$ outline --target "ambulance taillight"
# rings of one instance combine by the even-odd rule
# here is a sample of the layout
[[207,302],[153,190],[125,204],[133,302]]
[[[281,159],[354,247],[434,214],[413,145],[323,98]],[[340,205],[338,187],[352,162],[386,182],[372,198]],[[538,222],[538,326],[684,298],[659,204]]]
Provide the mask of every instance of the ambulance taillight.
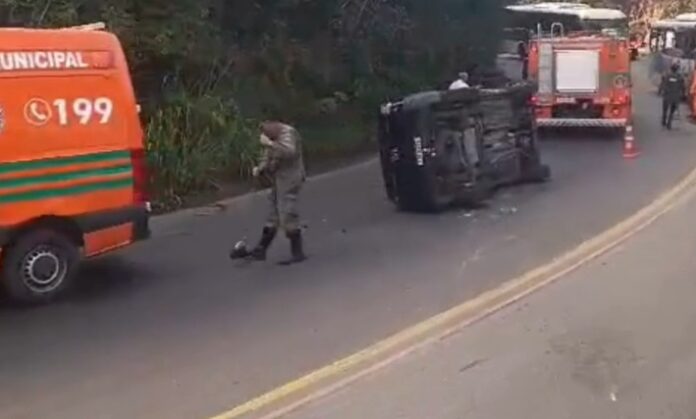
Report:
[[133,175],[134,204],[142,204],[149,205],[148,200],[148,180],[149,180],[147,164],[147,157],[144,149],[131,150],[131,159]]

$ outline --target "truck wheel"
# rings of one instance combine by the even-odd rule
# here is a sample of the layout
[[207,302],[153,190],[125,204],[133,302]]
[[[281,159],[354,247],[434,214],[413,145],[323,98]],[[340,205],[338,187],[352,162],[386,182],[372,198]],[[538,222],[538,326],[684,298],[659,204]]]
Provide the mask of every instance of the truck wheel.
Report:
[[475,186],[465,192],[461,193],[457,198],[457,203],[461,205],[477,207],[486,201],[492,198],[495,192],[495,184],[494,182],[484,178],[480,178],[477,182]]
[[420,185],[417,190],[403,196],[403,199],[398,199],[398,206],[401,211],[425,213],[434,213],[443,211],[453,203],[454,199],[452,194],[442,190],[442,185],[438,184],[438,180],[430,177],[423,179],[424,184]]
[[78,246],[65,235],[49,230],[34,230],[25,234],[18,239],[15,244],[9,247],[3,257],[2,266],[2,284],[11,299],[20,303],[31,304],[45,303],[53,299],[69,288],[76,274],[80,259]]
[[543,183],[549,180],[551,176],[551,171],[549,166],[542,164],[538,164],[534,166],[527,169],[524,173],[522,178],[522,182],[533,183]]

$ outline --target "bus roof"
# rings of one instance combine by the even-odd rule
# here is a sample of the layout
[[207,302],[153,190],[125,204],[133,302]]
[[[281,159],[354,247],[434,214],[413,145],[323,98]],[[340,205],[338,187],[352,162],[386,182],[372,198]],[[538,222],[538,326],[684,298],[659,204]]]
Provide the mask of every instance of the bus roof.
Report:
[[691,21],[687,20],[668,19],[654,22],[650,25],[654,29],[659,29],[670,30],[668,29],[677,30],[683,30],[696,29],[696,20]]
[[685,13],[677,15],[674,19],[674,20],[681,21],[696,21],[696,13]]
[[571,13],[575,10],[582,9],[587,9],[591,8],[589,5],[578,3],[550,2],[541,3],[522,5],[515,5],[507,6],[507,9],[512,11],[527,12],[546,12],[553,13],[551,12]]
[[621,11],[617,9],[601,8],[594,8],[588,5],[580,3],[571,3],[550,2],[546,3],[542,3],[526,5],[515,5],[506,7],[508,11],[527,13],[542,13],[566,15],[576,16],[581,19],[594,20],[616,20],[627,19],[627,16]]
[[679,30],[685,30],[696,29],[696,13],[686,13],[680,14],[670,19],[665,19],[654,22],[651,25],[652,28],[657,29],[670,30],[668,29]]
[[627,19],[627,16],[621,11],[617,9],[601,8],[589,8],[591,9],[582,10],[578,11],[579,16],[583,19],[595,20],[616,20]]

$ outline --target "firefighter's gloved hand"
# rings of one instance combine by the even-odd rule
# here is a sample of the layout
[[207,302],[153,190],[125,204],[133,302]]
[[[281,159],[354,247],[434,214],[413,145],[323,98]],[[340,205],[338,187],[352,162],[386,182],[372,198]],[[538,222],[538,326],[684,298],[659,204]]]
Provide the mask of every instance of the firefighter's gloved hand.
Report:
[[272,147],[273,145],[273,141],[268,137],[264,134],[261,134],[259,140],[260,144],[265,147]]

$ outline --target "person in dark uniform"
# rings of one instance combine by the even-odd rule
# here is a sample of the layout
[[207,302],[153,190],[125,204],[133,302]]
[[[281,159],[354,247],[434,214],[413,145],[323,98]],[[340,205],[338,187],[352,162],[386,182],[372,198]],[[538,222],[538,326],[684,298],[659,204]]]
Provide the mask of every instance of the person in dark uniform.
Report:
[[528,52],[526,43],[523,40],[518,43],[517,51],[520,59],[522,63],[522,79],[527,81],[528,77]]
[[232,259],[245,258],[262,261],[266,259],[266,254],[279,229],[283,229],[290,242],[291,248],[291,258],[280,263],[286,265],[302,262],[307,258],[303,250],[302,235],[297,205],[298,197],[306,178],[302,149],[302,140],[297,130],[292,126],[276,121],[268,121],[261,124],[261,135],[259,140],[263,148],[263,153],[259,163],[253,170],[254,177],[265,176],[271,180],[271,186],[268,197],[269,201],[266,223],[263,229],[260,241],[256,247],[249,251],[244,248],[234,249],[230,255]]
[[659,90],[663,98],[662,115],[662,126],[668,129],[672,129],[672,122],[676,111],[681,101],[684,97],[685,91],[685,80],[679,72],[679,64],[673,64],[667,74],[663,75]]

